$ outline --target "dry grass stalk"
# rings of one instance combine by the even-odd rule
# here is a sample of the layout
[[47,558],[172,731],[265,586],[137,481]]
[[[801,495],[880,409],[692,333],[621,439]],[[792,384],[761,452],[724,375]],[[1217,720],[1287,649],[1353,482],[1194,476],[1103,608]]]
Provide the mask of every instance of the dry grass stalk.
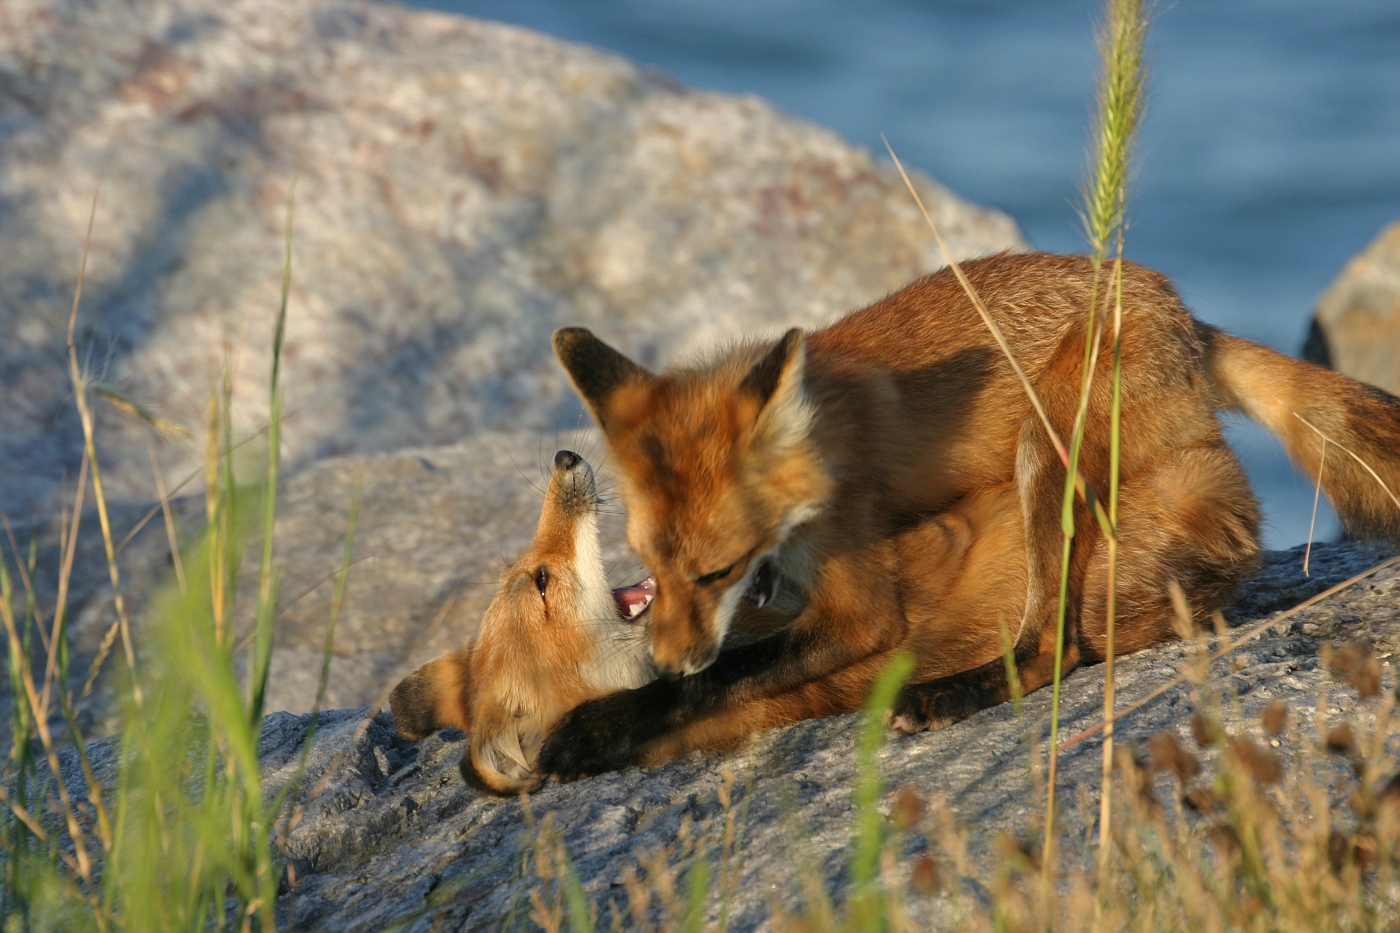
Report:
[[1314,538],[1315,526],[1318,507],[1320,499],[1320,492],[1325,474],[1328,445],[1328,440],[1324,436],[1319,461],[1318,475],[1316,480],[1307,541],[1303,566],[1304,577],[1310,576],[1310,556]]
[[1400,500],[1370,464],[1349,448],[1327,435],[1301,414],[1290,409],[1290,413],[1312,431],[1326,444],[1337,447],[1357,462],[1377,483],[1396,506],[1400,510]]
[[[1134,141],[1141,122],[1144,88],[1146,80],[1145,51],[1148,23],[1142,0],[1105,0],[1105,18],[1097,36],[1101,65],[1097,86],[1092,180],[1086,190],[1084,218],[1095,269],[1095,287],[1088,319],[1093,330],[1097,285],[1110,242],[1116,239],[1117,257],[1114,266],[1113,364],[1110,433],[1109,524],[1117,529],[1121,441],[1121,409],[1122,261],[1127,195]],[[1112,772],[1114,757],[1113,723],[1116,700],[1116,646],[1115,642],[1118,553],[1117,535],[1107,535],[1107,583],[1104,719],[1099,820],[1099,873],[1107,871],[1112,833]],[[1086,365],[1078,432],[1082,437],[1082,422],[1087,413],[1089,382],[1096,367],[1100,335],[1094,336],[1094,352]],[[1065,512],[1067,534],[1073,532],[1067,490]]]
[[[1062,463],[1068,469],[1070,465],[1070,452],[1050,422],[1041,399],[1016,359],[1004,335],[952,254],[898,157],[887,140],[882,138],[895,165],[939,245],[945,260],[1020,381],[1030,403],[1036,412]],[[1107,514],[1097,495],[1082,474],[1075,471],[1073,475],[1077,494],[1093,512],[1107,534],[1111,529]]]

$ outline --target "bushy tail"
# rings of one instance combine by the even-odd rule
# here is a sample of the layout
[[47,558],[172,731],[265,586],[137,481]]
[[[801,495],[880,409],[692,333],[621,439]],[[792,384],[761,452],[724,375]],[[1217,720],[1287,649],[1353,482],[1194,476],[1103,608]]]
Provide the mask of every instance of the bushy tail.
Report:
[[405,738],[420,739],[440,729],[453,727],[467,732],[470,728],[467,694],[469,677],[469,649],[463,649],[442,656],[420,667],[412,674],[396,685],[391,694],[390,700],[396,731]]
[[1219,407],[1239,411],[1270,429],[1283,443],[1292,459],[1315,481],[1322,472],[1322,488],[1339,515],[1350,537],[1400,539],[1400,400],[1382,390],[1312,364],[1299,361],[1202,324],[1208,351],[1208,371],[1214,385]]

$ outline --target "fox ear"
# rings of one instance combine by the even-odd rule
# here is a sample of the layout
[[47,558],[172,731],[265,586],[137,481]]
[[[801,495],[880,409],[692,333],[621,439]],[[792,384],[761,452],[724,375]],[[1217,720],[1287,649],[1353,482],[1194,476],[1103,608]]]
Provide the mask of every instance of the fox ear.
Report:
[[469,731],[468,697],[469,671],[469,650],[465,649],[438,658],[420,667],[396,686],[391,693],[390,700],[396,731],[405,738],[420,739],[440,729],[451,727]]
[[576,389],[601,427],[605,430],[610,400],[618,389],[626,385],[647,382],[654,378],[651,373],[599,339],[586,329],[572,327],[556,330],[553,336],[553,347],[556,355]]
[[755,429],[757,435],[770,439],[780,446],[787,446],[805,439],[810,428],[812,413],[803,389],[805,370],[805,339],[802,329],[792,328],[778,342],[748,373],[740,385],[740,392],[747,394],[759,402],[760,410]]

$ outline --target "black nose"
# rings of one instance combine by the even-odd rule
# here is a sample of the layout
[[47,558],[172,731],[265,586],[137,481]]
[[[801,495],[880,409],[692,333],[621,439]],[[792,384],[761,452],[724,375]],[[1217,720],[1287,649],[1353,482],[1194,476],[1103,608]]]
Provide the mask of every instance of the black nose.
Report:
[[571,470],[581,462],[582,458],[575,452],[568,450],[559,450],[556,454],[554,460],[554,465],[556,469]]

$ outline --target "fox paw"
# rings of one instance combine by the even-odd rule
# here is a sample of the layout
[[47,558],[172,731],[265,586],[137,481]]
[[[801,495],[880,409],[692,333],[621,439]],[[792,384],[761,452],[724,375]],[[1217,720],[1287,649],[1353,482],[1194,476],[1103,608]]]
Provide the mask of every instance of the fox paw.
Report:
[[538,768],[541,773],[563,781],[572,781],[580,778],[622,769],[638,763],[637,747],[630,730],[632,719],[616,700],[623,693],[582,704],[564,717],[546,739],[540,753]]
[[898,696],[887,718],[889,726],[902,734],[909,735],[933,729],[940,729],[961,721],[971,715],[978,707],[965,692],[941,687],[935,683],[907,685]]

